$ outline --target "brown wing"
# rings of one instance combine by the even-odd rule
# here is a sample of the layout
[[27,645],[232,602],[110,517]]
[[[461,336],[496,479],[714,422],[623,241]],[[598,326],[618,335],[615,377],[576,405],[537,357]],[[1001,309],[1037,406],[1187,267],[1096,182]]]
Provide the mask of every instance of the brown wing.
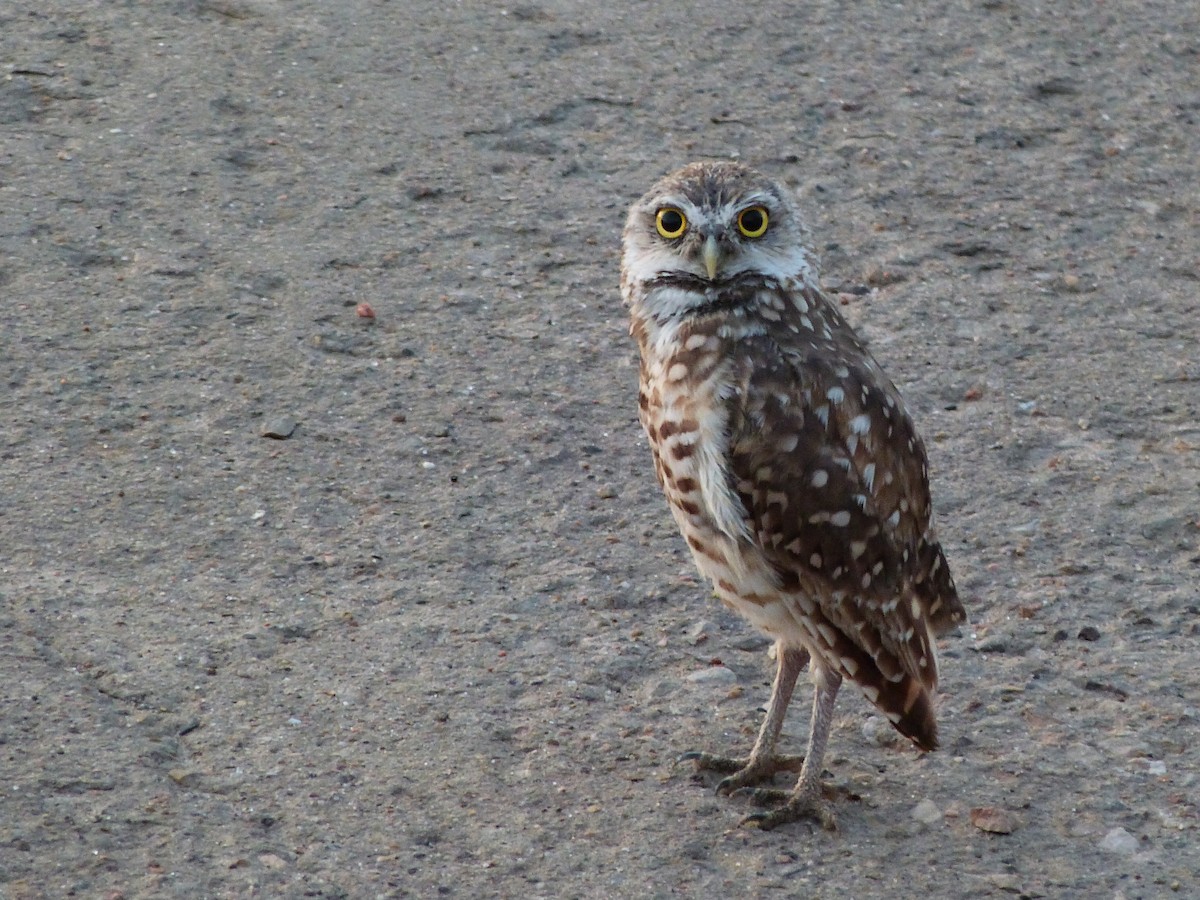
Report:
[[785,329],[744,342],[745,363],[731,443],[733,475],[753,533],[799,607],[797,611],[829,662],[855,681],[901,731],[925,748],[937,744],[930,693],[938,681],[933,636],[963,616],[941,549],[929,534],[930,504],[924,449],[894,387],[833,309],[823,309],[818,319],[810,307],[809,320],[816,318],[815,331]]

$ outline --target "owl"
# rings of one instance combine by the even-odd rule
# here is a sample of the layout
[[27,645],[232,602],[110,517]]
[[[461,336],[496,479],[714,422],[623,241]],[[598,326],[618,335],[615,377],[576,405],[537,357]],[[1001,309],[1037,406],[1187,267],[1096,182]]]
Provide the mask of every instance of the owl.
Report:
[[[934,532],[925,448],[896,388],[819,286],[817,266],[800,215],[785,189],[761,174],[733,162],[701,162],[666,176],[630,208],[623,234],[621,288],[640,355],[639,417],[652,449],[657,478],[695,562],[722,602],[775,640],[777,670],[764,723],[747,759],[695,752],[680,758],[723,775],[718,792],[747,791],[766,810],[742,820],[763,829],[810,817],[833,829],[835,820],[819,781],[837,692],[844,678],[852,681],[897,730],[924,751],[938,747],[934,692],[939,678],[935,638],[966,618],[946,561]],[[776,754],[778,739],[797,677],[807,664],[814,687],[810,732],[804,757]],[[798,771],[798,782],[790,792],[753,787],[781,771]]]

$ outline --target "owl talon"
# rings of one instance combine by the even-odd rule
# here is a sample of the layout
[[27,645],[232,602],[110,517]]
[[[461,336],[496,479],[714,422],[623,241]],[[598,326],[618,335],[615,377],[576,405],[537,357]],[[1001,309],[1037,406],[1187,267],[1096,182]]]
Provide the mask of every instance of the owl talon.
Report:
[[748,763],[746,759],[722,756],[702,751],[689,751],[679,756],[676,760],[676,766],[688,762],[694,762],[696,771],[709,771],[721,774],[731,774],[736,773],[746,768]]
[[781,825],[797,821],[812,820],[819,822],[824,830],[837,831],[836,818],[827,804],[818,796],[789,794],[784,804],[768,811],[753,813],[742,819],[739,826],[754,827],[764,830],[771,830]]
[[677,763],[688,761],[694,762],[696,771],[707,771],[728,775],[717,783],[715,790],[718,795],[727,795],[770,779],[778,772],[799,772],[803,767],[804,755],[775,755],[759,760],[722,756],[705,752],[692,751],[679,756]]
[[786,803],[793,793],[787,790],[771,788],[741,787],[732,792],[729,796],[744,797],[755,806],[776,806]]

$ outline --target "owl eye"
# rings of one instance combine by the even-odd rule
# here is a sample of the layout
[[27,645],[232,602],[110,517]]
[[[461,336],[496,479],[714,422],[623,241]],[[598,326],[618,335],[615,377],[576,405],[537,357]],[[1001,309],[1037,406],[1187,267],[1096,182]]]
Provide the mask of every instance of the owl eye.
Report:
[[687,219],[681,211],[672,207],[666,207],[659,210],[656,216],[656,226],[659,233],[663,238],[674,239],[681,237],[687,229]]
[[744,236],[750,238],[759,238],[767,231],[769,222],[767,210],[761,206],[752,206],[740,212],[737,219],[737,226],[740,233]]

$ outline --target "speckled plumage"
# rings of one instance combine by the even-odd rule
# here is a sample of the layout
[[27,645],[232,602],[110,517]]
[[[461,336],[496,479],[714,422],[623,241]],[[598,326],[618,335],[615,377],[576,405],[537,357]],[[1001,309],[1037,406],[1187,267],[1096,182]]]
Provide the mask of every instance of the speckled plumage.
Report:
[[[897,729],[927,751],[938,746],[933,694],[938,678],[935,637],[965,618],[943,553],[933,534],[925,450],[898,392],[821,289],[800,216],[782,187],[738,163],[696,163],[665,177],[631,208],[624,232],[622,290],[641,355],[640,417],[652,447],[658,478],[698,566],[723,601],[777,641],[780,667],[763,731],[745,766],[699,753],[688,758],[732,774],[721,786],[730,790],[757,782],[782,767],[773,751],[793,682],[808,657],[816,689],[809,748],[799,782],[783,807],[754,821],[767,827],[807,814],[832,823],[818,796],[820,768],[836,690],[843,677],[852,680]],[[749,209],[749,224],[765,229],[755,237],[738,216]]]

